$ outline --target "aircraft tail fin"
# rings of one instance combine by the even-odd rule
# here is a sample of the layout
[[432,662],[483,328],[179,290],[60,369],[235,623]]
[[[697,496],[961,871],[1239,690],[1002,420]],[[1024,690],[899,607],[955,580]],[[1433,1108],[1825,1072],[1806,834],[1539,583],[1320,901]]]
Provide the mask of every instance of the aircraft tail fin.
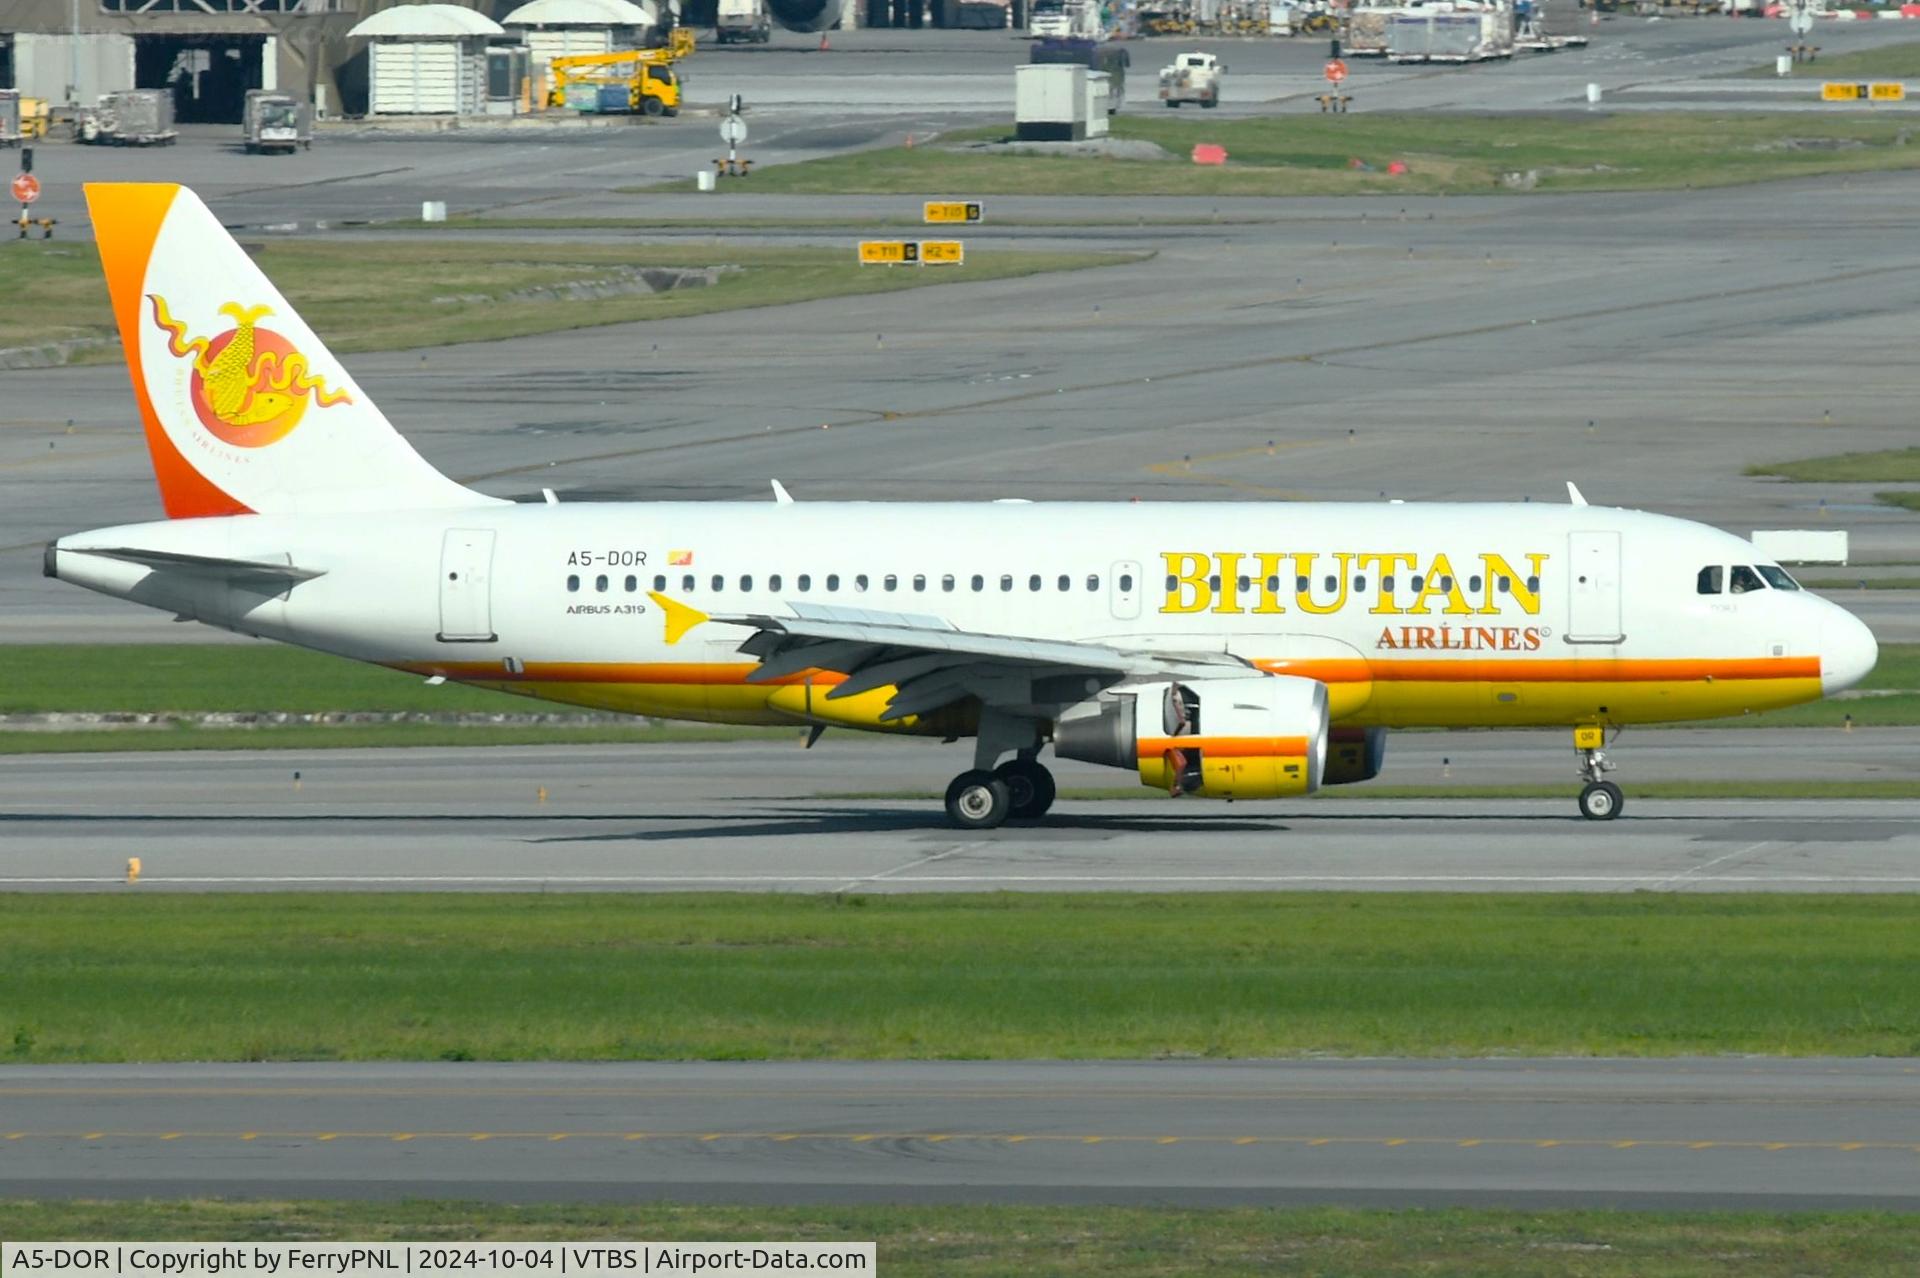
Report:
[[409,445],[190,188],[168,183],[93,183],[85,190],[103,268],[165,509],[172,518],[255,513],[349,512],[489,505],[497,500],[463,487],[436,471]]

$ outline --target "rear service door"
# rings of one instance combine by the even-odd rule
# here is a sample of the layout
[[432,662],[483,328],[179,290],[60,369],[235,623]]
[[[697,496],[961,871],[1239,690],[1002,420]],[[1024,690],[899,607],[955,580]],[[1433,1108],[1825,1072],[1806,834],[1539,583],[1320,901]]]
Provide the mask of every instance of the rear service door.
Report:
[[1574,532],[1569,534],[1569,619],[1566,637],[1570,643],[1614,644],[1623,641],[1620,571],[1620,534],[1616,532]]
[[437,637],[444,642],[493,642],[496,638],[491,621],[490,590],[491,563],[495,534],[492,530],[454,530],[445,532],[440,568],[440,631]]

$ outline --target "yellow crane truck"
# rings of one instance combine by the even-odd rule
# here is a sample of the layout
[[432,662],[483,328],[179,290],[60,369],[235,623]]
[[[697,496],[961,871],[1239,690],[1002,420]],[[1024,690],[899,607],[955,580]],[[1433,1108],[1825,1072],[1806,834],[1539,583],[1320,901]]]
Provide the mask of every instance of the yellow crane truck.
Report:
[[672,29],[668,43],[660,48],[619,50],[603,54],[567,56],[553,59],[549,65],[550,82],[546,103],[547,107],[602,111],[627,111],[653,116],[677,116],[681,103],[682,82],[671,65],[694,52],[695,42],[692,30],[683,26]]

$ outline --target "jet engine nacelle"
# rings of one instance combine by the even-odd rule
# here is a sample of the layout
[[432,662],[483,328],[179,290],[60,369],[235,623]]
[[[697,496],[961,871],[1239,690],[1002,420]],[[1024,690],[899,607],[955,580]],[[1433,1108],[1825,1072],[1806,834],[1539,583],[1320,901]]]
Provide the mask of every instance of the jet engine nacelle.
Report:
[[1058,756],[1137,770],[1142,784],[1180,794],[1249,799],[1309,794],[1322,785],[1328,753],[1327,689],[1318,681],[1288,676],[1153,683],[1122,689],[1062,717],[1054,726],[1054,745]]
[[1369,780],[1378,775],[1383,766],[1386,747],[1387,729],[1380,727],[1336,727],[1331,731],[1326,765],[1322,778],[1322,785],[1342,785]]
[[805,33],[827,31],[840,19],[843,7],[842,0],[769,0],[768,11],[773,20],[786,30]]

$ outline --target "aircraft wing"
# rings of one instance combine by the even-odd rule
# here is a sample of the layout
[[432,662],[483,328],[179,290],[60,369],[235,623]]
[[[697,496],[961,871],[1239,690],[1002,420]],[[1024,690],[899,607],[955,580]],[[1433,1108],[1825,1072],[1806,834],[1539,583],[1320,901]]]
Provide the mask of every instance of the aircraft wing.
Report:
[[1224,652],[1155,652],[1096,643],[967,632],[936,616],[790,602],[791,617],[757,613],[709,616],[709,620],[754,630],[739,649],[762,660],[750,679],[763,682],[818,668],[847,676],[825,695],[829,701],[891,686],[896,690],[880,719],[890,721],[928,713],[970,695],[999,709],[1045,711],[1084,700],[1103,688],[1129,679],[1244,675],[1258,678],[1262,672]]

